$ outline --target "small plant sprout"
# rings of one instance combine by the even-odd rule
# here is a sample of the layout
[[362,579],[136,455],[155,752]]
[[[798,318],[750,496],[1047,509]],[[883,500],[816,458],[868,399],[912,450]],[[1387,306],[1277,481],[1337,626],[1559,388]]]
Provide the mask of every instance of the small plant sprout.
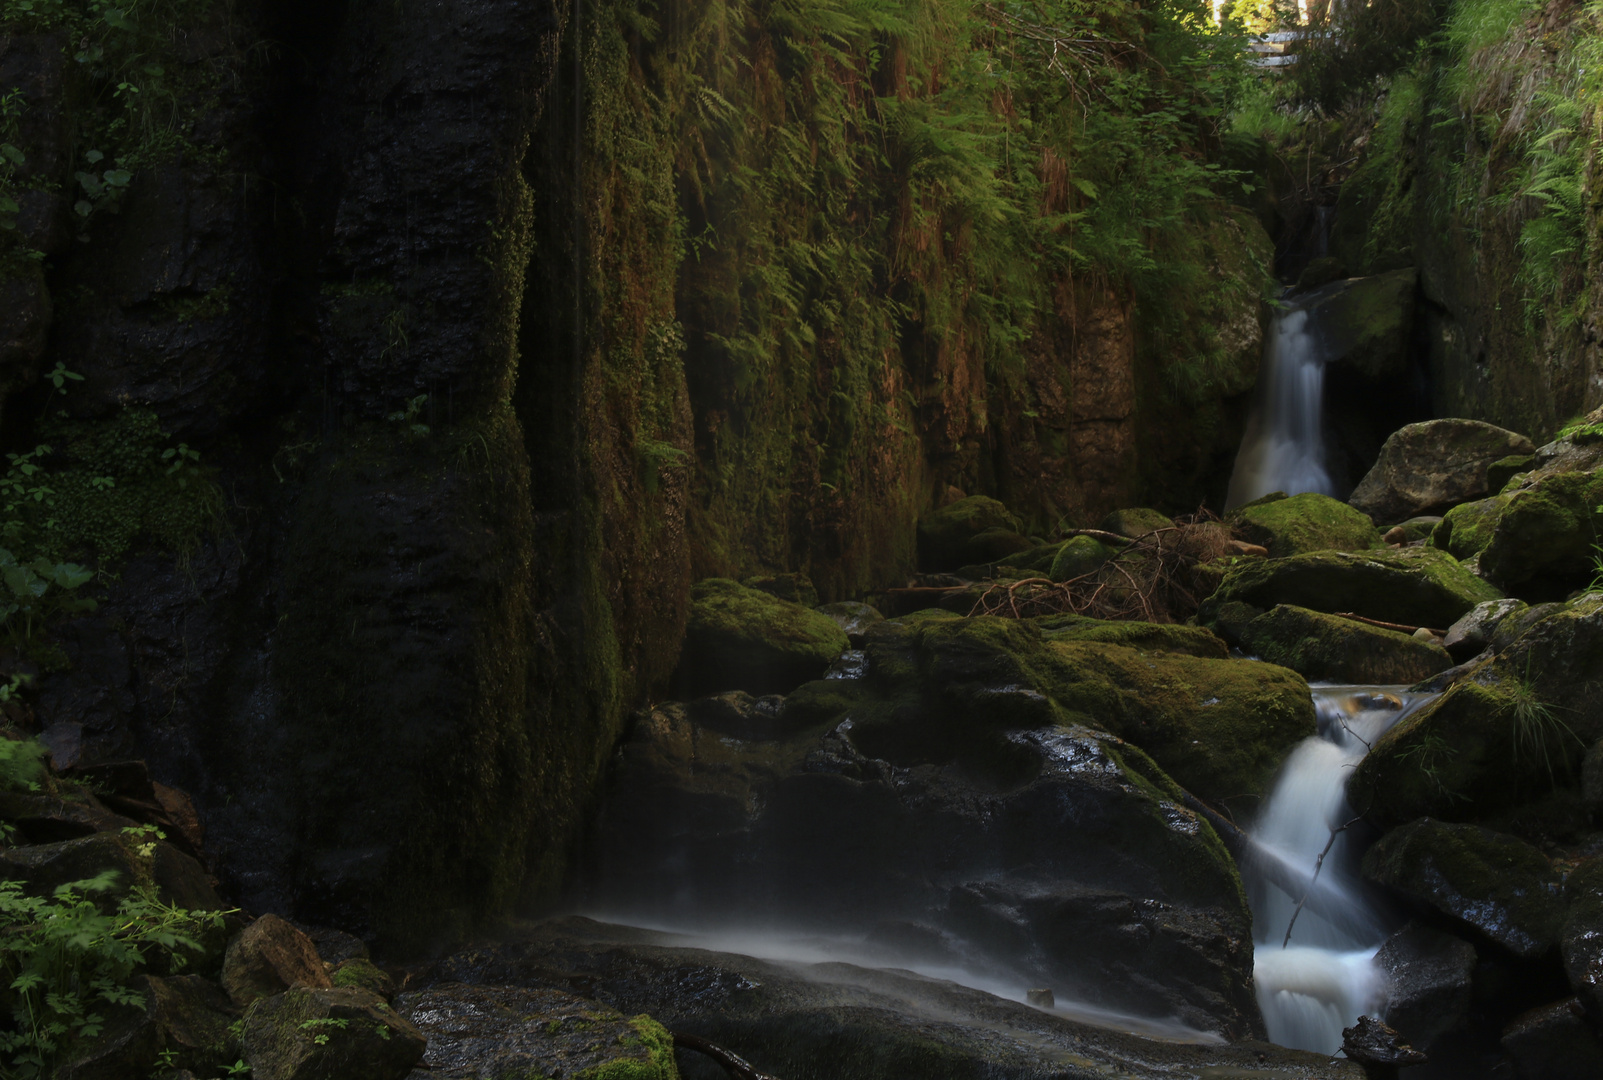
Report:
[[69,371],[62,362],[58,362],[52,371],[48,373],[46,377],[59,393],[66,394],[66,382],[71,381],[82,382],[84,377],[80,374]]

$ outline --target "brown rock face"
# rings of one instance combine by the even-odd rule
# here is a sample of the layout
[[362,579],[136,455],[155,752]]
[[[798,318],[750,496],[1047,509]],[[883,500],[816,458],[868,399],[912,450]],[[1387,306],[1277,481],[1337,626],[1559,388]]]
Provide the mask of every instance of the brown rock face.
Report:
[[231,942],[225,956],[222,977],[223,986],[236,1005],[243,1007],[255,1001],[297,987],[330,989],[333,985],[310,938],[280,917],[269,914],[261,916]]

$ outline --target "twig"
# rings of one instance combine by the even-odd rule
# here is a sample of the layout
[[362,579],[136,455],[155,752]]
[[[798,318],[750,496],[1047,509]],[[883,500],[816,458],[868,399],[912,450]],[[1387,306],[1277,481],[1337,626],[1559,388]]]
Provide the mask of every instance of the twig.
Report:
[[676,1047],[692,1050],[712,1058],[722,1067],[728,1075],[739,1080],[778,1080],[770,1074],[758,1070],[730,1051],[696,1035],[674,1031],[670,1032]]
[[1362,819],[1362,815],[1358,815],[1338,827],[1333,827],[1328,841],[1318,857],[1312,877],[1309,879],[1308,888],[1298,902],[1290,919],[1282,944],[1283,949],[1288,946],[1293,927],[1308,899],[1308,895],[1317,879],[1325,859],[1335,843],[1337,836]]
[[1430,633],[1438,637],[1445,637],[1446,631],[1427,627],[1413,626],[1382,621],[1363,616],[1350,612],[1337,612],[1335,616],[1394,631],[1411,634],[1421,629],[1425,629]]

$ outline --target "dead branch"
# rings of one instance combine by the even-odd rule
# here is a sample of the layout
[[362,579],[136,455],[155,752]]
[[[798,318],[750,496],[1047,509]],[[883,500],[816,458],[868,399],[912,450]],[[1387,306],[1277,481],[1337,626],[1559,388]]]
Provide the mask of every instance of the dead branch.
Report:
[[674,1031],[670,1033],[676,1047],[692,1050],[710,1057],[720,1065],[729,1076],[741,1080],[778,1080],[770,1074],[758,1070],[730,1051],[696,1035]]
[[1296,921],[1306,903],[1316,881],[1326,857],[1332,848],[1339,834],[1362,819],[1363,815],[1358,815],[1338,827],[1332,827],[1329,839],[1317,859],[1313,874],[1309,880],[1307,888],[1298,902],[1289,921],[1282,945],[1283,950],[1289,945],[1289,940]]
[[1438,637],[1445,637],[1446,631],[1431,628],[1392,623],[1366,617],[1350,612],[1333,613],[1338,617],[1352,620],[1381,628],[1409,634],[1413,634],[1420,629],[1425,629],[1430,633]]

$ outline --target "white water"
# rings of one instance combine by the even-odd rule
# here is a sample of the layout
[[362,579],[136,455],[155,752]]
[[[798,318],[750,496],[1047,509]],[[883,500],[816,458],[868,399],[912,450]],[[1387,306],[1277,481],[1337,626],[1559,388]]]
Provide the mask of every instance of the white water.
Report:
[[1275,858],[1306,873],[1317,871],[1326,916],[1298,906],[1299,898],[1268,882],[1248,858],[1242,868],[1254,912],[1255,983],[1269,1038],[1279,1045],[1332,1054],[1340,1048],[1343,1028],[1353,1025],[1361,1014],[1377,1015],[1385,1006],[1386,985],[1373,960],[1389,929],[1367,897],[1358,877],[1349,832],[1335,831],[1355,817],[1345,795],[1346,780],[1368,749],[1386,730],[1433,695],[1412,694],[1392,688],[1316,687],[1314,693],[1320,733],[1304,741],[1288,758],[1251,834],[1265,859]]
[[1267,338],[1261,394],[1243,438],[1229,486],[1226,508],[1230,509],[1272,492],[1336,494],[1326,466],[1322,417],[1325,367],[1305,310],[1294,308],[1277,313]]

